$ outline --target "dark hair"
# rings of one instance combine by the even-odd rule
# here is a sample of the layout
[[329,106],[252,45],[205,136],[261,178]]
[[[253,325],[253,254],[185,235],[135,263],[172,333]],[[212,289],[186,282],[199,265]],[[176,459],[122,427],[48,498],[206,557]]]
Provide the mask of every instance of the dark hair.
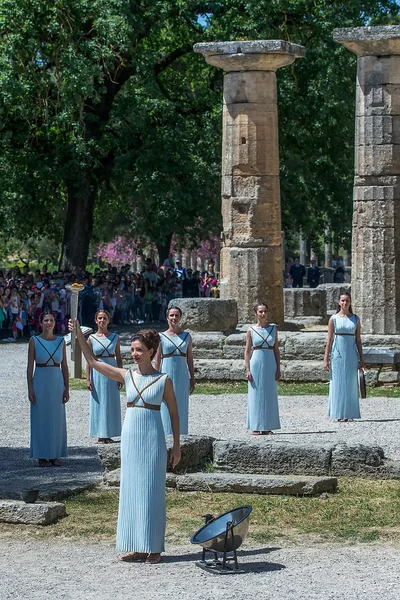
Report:
[[[345,291],[341,293],[340,292],[339,301],[341,296],[346,296],[350,299],[349,312],[350,314],[354,314],[353,312],[351,303],[352,301],[350,293],[346,291]],[[336,313],[340,312],[341,309],[339,305],[336,312]]]
[[153,350],[153,357],[157,350],[160,343],[160,337],[157,331],[149,329],[150,330],[143,329],[132,335],[131,340],[131,344],[136,341],[138,341],[144,344],[148,350]]
[[259,307],[261,306],[265,306],[268,312],[268,306],[266,302],[259,301],[254,305],[253,309],[255,314],[256,314]]
[[39,319],[39,323],[42,324],[44,319],[47,315],[51,315],[55,322],[55,317],[52,311],[48,309],[46,309],[40,314]]
[[168,318],[170,311],[174,309],[178,310],[181,318],[183,314],[183,313],[180,307],[176,306],[171,306],[167,308],[166,313],[167,318]]
[[105,313],[110,321],[111,321],[111,317],[109,312],[108,311],[104,309],[99,309],[95,314],[95,318],[94,316],[95,322],[97,318],[99,314],[100,313]]

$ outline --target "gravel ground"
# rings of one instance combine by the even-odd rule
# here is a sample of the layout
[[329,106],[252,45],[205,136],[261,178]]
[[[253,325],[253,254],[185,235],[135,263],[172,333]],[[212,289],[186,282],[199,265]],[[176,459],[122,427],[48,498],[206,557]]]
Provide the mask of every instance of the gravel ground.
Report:
[[[305,547],[241,549],[239,561],[247,573],[233,579],[207,574],[193,565],[199,554],[189,545],[177,548],[167,548],[168,556],[157,566],[129,565],[119,562],[112,544],[90,544],[11,539],[2,537],[0,547],[0,600],[12,599],[73,598],[77,600],[105,600],[131,597],[175,599],[178,593],[182,600],[229,599],[234,595],[239,600],[262,598],[286,599],[373,600],[397,600],[400,581],[400,549],[389,545],[358,546],[320,545]],[[101,473],[93,441],[88,436],[88,411],[87,392],[73,391],[68,408],[68,432],[71,457],[66,460],[64,469],[38,469],[27,456],[29,441],[29,412],[25,376],[27,348],[25,344],[0,344],[0,470],[3,482],[32,483],[32,477],[43,476],[63,479],[63,485],[71,485],[84,477],[95,480]],[[362,401],[362,420],[355,423],[339,424],[326,419],[327,398],[285,397],[280,399],[282,430],[277,439],[340,441],[374,443],[381,445],[389,456],[400,458],[400,399],[375,398]],[[247,439],[248,434],[245,428],[246,398],[242,395],[194,396],[191,400],[190,433],[212,435],[218,438]]]
[[191,546],[169,549],[169,553],[159,565],[124,564],[119,561],[112,545],[73,544],[69,543],[3,540],[0,549],[0,596],[2,600],[40,600],[49,598],[83,600],[116,600],[128,598],[199,600],[207,599],[224,600],[234,597],[239,600],[269,599],[280,600],[345,600],[397,600],[399,596],[400,574],[400,548],[372,546],[339,547],[335,546],[246,549],[239,551],[239,561],[246,573],[232,577],[208,574],[195,567],[194,562],[200,556]]

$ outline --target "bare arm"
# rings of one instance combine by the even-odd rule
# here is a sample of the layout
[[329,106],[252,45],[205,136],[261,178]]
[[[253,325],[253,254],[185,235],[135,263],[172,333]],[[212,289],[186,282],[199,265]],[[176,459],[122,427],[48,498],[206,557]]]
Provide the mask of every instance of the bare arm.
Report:
[[116,356],[116,360],[118,367],[118,368],[122,369],[123,364],[122,360],[120,344],[120,340],[119,337],[118,338],[115,351]]
[[[92,391],[91,376],[91,370],[89,365],[87,363],[86,368],[86,384],[89,391]],[[91,337],[89,336],[88,340],[87,338],[87,343],[92,351]]]
[[334,333],[334,326],[332,317],[331,317],[328,324],[328,336],[327,341],[324,358],[324,369],[329,372],[329,359],[331,351],[333,341]]
[[[121,368],[115,367],[104,362],[101,362],[96,359],[91,349],[86,342],[85,338],[81,331],[79,322],[76,318],[75,322],[77,329],[76,328],[77,336],[77,340],[86,359],[89,368],[94,369],[109,378],[118,382],[123,383],[127,371]],[[69,325],[70,331],[72,328],[72,321],[70,321]]]
[[157,370],[155,371],[160,371],[161,365],[161,361],[162,347],[161,342],[160,342],[155,355],[154,368]]
[[187,349],[187,361],[190,377],[190,394],[192,394],[195,388],[194,366],[193,355],[192,339],[190,336],[190,340]]
[[244,357],[246,374],[246,379],[251,382],[252,381],[252,377],[250,369],[250,361],[252,345],[252,341],[251,334],[250,330],[248,330],[246,336],[246,344],[244,353]]
[[279,381],[281,375],[280,372],[280,352],[279,347],[278,332],[276,329],[275,340],[273,350],[275,357],[277,367],[276,368],[276,381]]
[[29,340],[28,351],[27,377],[28,391],[28,397],[31,404],[35,404],[36,400],[35,394],[33,390],[33,374],[35,358],[35,344],[32,338]]
[[173,387],[172,382],[168,376],[165,383],[164,393],[163,397],[167,405],[171,421],[171,425],[173,434],[173,447],[171,457],[171,461],[173,468],[180,462],[180,424],[177,404]]
[[360,320],[358,320],[355,335],[356,343],[359,354],[359,367],[361,370],[364,366],[364,362],[362,345],[361,338],[361,331]]
[[63,351],[63,355],[61,364],[61,368],[63,376],[64,384],[63,403],[65,404],[69,399],[69,374],[67,360],[66,347],[64,343]]

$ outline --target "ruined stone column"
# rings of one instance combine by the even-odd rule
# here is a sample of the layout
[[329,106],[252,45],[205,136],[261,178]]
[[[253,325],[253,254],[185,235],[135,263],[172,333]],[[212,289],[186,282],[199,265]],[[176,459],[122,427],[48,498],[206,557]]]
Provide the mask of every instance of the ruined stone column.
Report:
[[265,41],[221,42],[195,44],[194,51],[204,55],[207,62],[225,71],[224,84],[222,168],[222,208],[223,226],[221,256],[221,298],[237,298],[239,322],[248,322],[254,319],[253,306],[258,299],[268,302],[271,321],[283,323],[282,258],[277,101],[276,88],[276,70],[280,67],[291,64],[296,58],[304,56],[306,50],[301,46],[278,40]]
[[307,262],[307,242],[302,236],[302,234],[300,234],[299,245],[300,250],[299,251],[299,259],[301,264],[305,265]]
[[400,26],[384,26],[380,27],[334,29],[334,40],[344,45],[358,56],[357,67],[355,161],[353,229],[352,236],[352,291],[354,307],[360,316],[363,331],[368,333],[385,334],[400,333],[400,116]]
[[332,267],[332,246],[331,233],[329,229],[325,229],[325,255],[324,266],[329,268]]

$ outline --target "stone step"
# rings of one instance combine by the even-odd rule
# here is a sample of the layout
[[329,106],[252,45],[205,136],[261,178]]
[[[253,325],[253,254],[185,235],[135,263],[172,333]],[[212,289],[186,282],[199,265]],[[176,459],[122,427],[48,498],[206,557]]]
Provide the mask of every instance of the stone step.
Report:
[[[199,471],[206,464],[212,462],[213,452],[213,443],[215,438],[208,436],[181,435],[181,460],[175,471],[177,473]],[[120,444],[106,444],[97,446],[97,451],[105,471],[114,471],[120,467]],[[173,443],[172,436],[166,436],[167,450],[171,451]],[[168,470],[172,470],[171,465],[168,463]]]
[[66,508],[64,504],[60,503],[47,503],[39,502],[27,504],[25,502],[16,500],[0,500],[0,522],[16,524],[43,525],[48,525],[58,520],[58,519],[66,516]]
[[221,492],[248,494],[301,495],[316,495],[326,492],[334,493],[337,488],[337,479],[333,477],[319,477],[284,475],[263,475],[236,473],[193,473],[176,477],[176,486],[178,491]]
[[306,475],[359,476],[359,477],[400,479],[400,462],[385,459],[383,448],[378,446],[358,444],[345,444],[317,443],[311,444],[288,442],[277,440],[262,439],[255,441],[214,441],[214,466],[219,471],[234,473],[293,475]]
[[[226,381],[231,380],[236,381],[245,380],[244,359],[199,359],[194,361],[195,376],[197,380],[219,380]],[[323,360],[311,361],[281,360],[281,381],[294,381],[329,382],[329,374],[323,368]]]

